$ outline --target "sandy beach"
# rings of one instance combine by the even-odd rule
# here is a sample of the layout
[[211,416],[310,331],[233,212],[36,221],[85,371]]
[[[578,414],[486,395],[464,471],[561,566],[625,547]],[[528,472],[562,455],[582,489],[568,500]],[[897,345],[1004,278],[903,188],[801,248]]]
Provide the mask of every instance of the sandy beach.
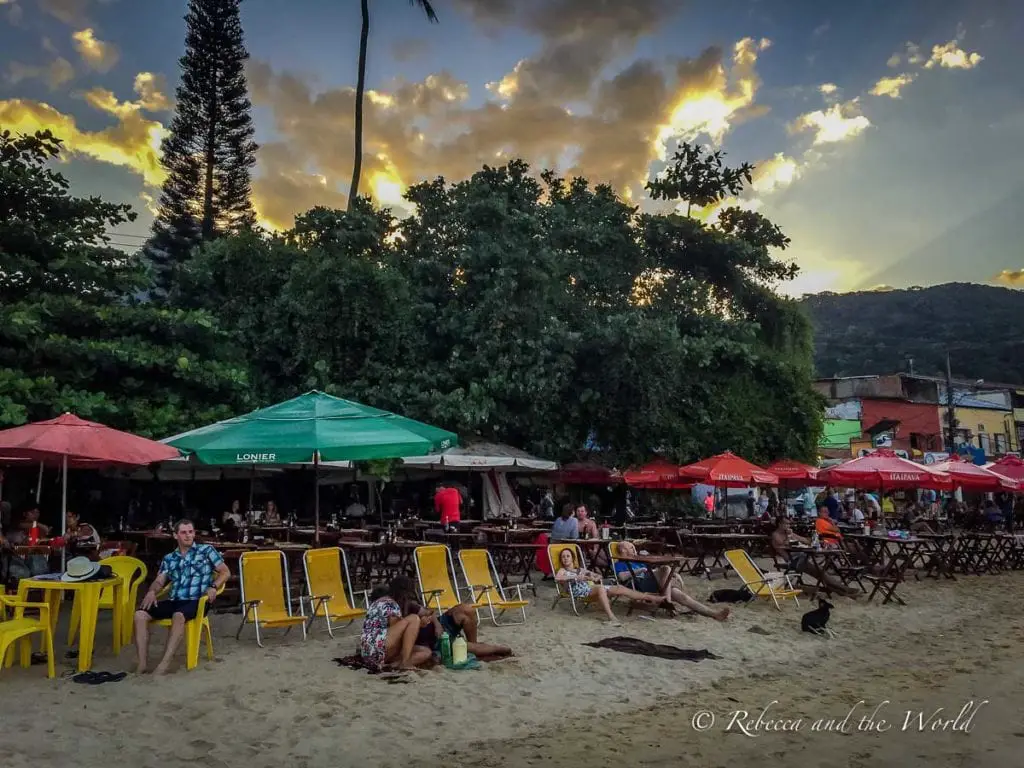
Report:
[[[542,586],[523,626],[483,628],[482,639],[512,644],[518,656],[471,672],[430,671],[401,685],[337,666],[330,659],[353,651],[356,626],[332,640],[319,628],[304,643],[299,633],[272,636],[265,649],[258,648],[249,629],[235,642],[236,614],[214,616],[216,659],[161,679],[145,676],[97,686],[72,684],[68,660],[57,668],[68,676],[48,682],[42,667],[6,669],[0,676],[0,728],[4,766],[177,766],[197,762],[213,766],[385,766],[443,764],[456,766],[605,765],[619,757],[633,765],[737,766],[797,760],[816,765],[1012,765],[1018,759],[1024,733],[1017,714],[1024,703],[1019,597],[1024,573],[909,583],[901,589],[908,606],[838,600],[831,625],[840,637],[830,641],[798,632],[801,609],[790,604],[780,613],[764,602],[737,607],[727,624],[691,617],[645,620],[634,613],[620,630],[608,627],[591,612],[577,619],[564,603],[551,611],[550,587]],[[713,652],[723,658],[695,663],[633,656],[582,644],[617,634]],[[109,620],[101,617],[95,669],[131,669],[133,648],[114,658],[109,650]],[[686,584],[697,597],[707,596],[708,582],[690,578]],[[941,719],[953,720],[946,732],[932,730]],[[717,580],[711,586],[737,586],[739,582]],[[158,633],[152,656],[163,646]]]

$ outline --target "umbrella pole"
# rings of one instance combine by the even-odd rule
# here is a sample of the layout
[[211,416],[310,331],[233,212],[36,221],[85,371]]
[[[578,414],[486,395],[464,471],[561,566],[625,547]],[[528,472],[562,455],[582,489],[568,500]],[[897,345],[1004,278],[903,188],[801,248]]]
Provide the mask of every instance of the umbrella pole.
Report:
[[[63,539],[66,535],[67,488],[67,482],[68,460],[67,453],[62,456],[62,493],[61,516],[61,533]],[[66,561],[66,552],[67,546],[66,543],[61,549],[61,572],[64,572]]]
[[40,460],[39,470],[37,480],[37,485],[35,495],[35,503],[38,504],[40,503],[41,493],[41,488],[44,466],[43,462]]
[[318,547],[320,542],[320,508],[319,485],[319,474],[318,470],[319,464],[319,452],[314,450],[313,465],[314,475],[314,546]]

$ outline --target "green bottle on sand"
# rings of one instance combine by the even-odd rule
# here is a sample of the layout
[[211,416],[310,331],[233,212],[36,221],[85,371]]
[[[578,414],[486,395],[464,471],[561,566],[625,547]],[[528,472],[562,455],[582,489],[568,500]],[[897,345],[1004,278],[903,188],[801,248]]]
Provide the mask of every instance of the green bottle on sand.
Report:
[[446,666],[450,666],[452,662],[451,638],[447,632],[443,632],[440,638],[440,651],[442,664]]

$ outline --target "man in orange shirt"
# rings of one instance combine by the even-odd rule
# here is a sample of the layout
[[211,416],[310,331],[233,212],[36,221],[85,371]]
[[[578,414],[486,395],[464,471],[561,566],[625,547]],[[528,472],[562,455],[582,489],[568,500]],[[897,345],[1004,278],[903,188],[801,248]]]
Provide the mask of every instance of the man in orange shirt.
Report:
[[842,534],[834,522],[830,518],[829,508],[823,504],[818,507],[818,516],[815,522],[815,529],[822,547],[839,547],[842,540]]
[[458,489],[454,487],[446,487],[439,484],[434,497],[434,508],[440,517],[440,522],[443,527],[447,527],[450,523],[456,523],[460,521],[460,515],[461,495]]

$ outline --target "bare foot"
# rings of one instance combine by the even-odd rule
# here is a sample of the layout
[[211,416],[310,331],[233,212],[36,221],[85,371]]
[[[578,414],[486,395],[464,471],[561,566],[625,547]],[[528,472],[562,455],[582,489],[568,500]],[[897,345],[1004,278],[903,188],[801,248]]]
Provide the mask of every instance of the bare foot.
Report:
[[154,669],[153,674],[155,676],[162,676],[168,674],[169,670],[169,665],[162,662]]
[[729,607],[725,607],[718,611],[713,618],[718,621],[723,622],[727,620],[730,614],[731,610]]
[[145,663],[139,663],[135,671],[135,674],[142,675],[147,673],[147,668]]

